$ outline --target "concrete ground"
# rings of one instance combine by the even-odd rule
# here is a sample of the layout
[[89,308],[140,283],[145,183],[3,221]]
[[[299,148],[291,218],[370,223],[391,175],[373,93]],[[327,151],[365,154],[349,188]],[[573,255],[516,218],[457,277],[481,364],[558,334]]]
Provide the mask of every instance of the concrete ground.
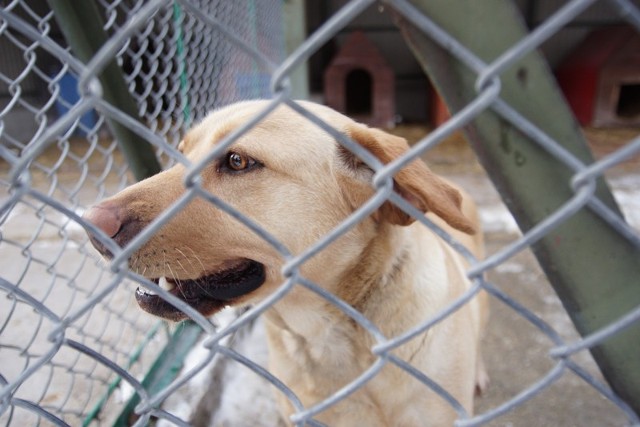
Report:
[[[167,401],[167,406],[172,412],[196,425],[233,426],[274,426],[277,420],[269,387],[245,369],[231,363],[206,369]],[[491,380],[488,390],[477,402],[477,414],[496,408],[542,378],[555,364],[546,354],[552,346],[550,340],[519,315],[497,300],[493,300],[491,317],[483,350]],[[70,309],[63,303],[67,297],[74,299],[76,306],[88,297],[70,288],[65,291],[63,285],[47,288],[56,290],[55,298],[48,297],[40,284],[52,284],[51,271],[40,264],[27,262],[21,248],[28,245],[33,253],[49,259],[60,256],[61,238],[54,225],[65,222],[59,218],[43,225],[37,212],[25,205],[3,224],[0,254],[5,279],[16,282],[26,270],[29,276],[22,286],[62,314]],[[578,377],[568,372],[550,387],[532,399],[487,424],[491,426],[582,426],[626,426],[625,417],[618,409]],[[461,184],[473,194],[480,206],[488,253],[493,253],[518,237],[517,227],[470,151],[455,137],[427,155],[433,170]],[[576,340],[577,334],[532,254],[524,251],[495,268],[487,277],[490,281],[548,323],[568,341]],[[640,230],[640,161],[636,158],[611,173],[611,184],[628,218]],[[76,374],[67,382],[52,386],[43,398],[37,391],[25,394],[23,398],[38,399],[49,405],[79,406],[75,402],[87,398],[86,378]],[[46,340],[46,332],[34,333],[33,312],[23,309],[12,313],[10,327],[0,328],[0,344],[22,345],[23,340]],[[138,308],[118,292],[112,304],[120,309],[116,317],[113,312],[96,310],[89,314],[100,323],[117,321],[118,317],[137,319],[143,329],[153,324],[150,318],[139,317]],[[635,135],[637,131],[620,131],[613,133],[591,131],[588,136],[601,156]],[[263,363],[267,359],[261,329],[258,324],[240,344],[240,351]],[[14,376],[25,362],[18,351],[3,351],[0,355],[0,373],[5,374],[9,366]],[[57,176],[62,184],[71,188],[78,182],[77,166],[65,163]],[[115,346],[125,341],[130,348],[132,337],[141,339],[139,332],[131,331],[121,338],[119,329],[125,326],[110,327],[115,336],[104,338]],[[599,373],[588,352],[582,352],[573,359],[599,379]],[[97,197],[94,186],[88,182],[76,195],[83,205],[93,202]],[[64,255],[56,263],[56,271],[77,271],[77,258]],[[90,277],[100,271],[97,265],[84,265],[77,278]],[[27,425],[26,419],[15,416],[10,420],[6,414],[0,417],[0,424]],[[397,130],[413,140],[425,130],[418,128],[401,128]],[[130,391],[120,386],[113,403],[114,412]],[[97,175],[105,167],[100,159],[89,165],[90,173]],[[197,348],[188,361],[190,367],[202,358],[203,350]],[[37,177],[35,184],[45,189],[50,183],[45,175]],[[113,175],[105,183],[107,191],[120,184]],[[66,226],[71,236],[81,236],[81,230],[71,224]],[[0,306],[0,313],[7,313],[12,305],[5,301]],[[45,230],[32,242],[33,230],[39,227]],[[119,288],[127,295],[134,288]],[[0,165],[4,177],[8,165]],[[50,151],[51,161],[55,162],[55,153]],[[107,346],[105,352],[118,355]],[[78,424],[78,418],[70,418],[72,424]],[[93,398],[100,394],[90,388]],[[55,193],[63,201],[65,194]],[[50,373],[46,371],[40,378],[46,378]],[[7,198],[2,193],[0,203]]]

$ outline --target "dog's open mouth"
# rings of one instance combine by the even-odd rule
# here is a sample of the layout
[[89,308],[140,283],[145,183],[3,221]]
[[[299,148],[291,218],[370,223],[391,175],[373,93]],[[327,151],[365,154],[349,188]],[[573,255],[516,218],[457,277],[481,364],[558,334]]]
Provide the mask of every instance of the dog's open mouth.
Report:
[[[247,294],[261,286],[266,279],[265,266],[253,260],[245,259],[226,269],[192,280],[171,280],[163,277],[152,281],[189,305],[197,311],[206,316],[210,315],[228,305],[235,299]],[[139,287],[136,291],[136,300],[141,308],[151,314],[173,321],[179,321],[188,318],[183,312],[146,288]]]

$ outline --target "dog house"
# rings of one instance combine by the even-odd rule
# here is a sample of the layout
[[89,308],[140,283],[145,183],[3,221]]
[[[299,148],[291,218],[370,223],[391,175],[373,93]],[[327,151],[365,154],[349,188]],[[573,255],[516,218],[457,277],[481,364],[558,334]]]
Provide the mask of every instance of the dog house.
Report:
[[324,88],[325,104],[357,120],[373,126],[388,128],[395,126],[395,76],[394,72],[376,47],[366,36],[362,31],[356,31],[349,36],[340,50],[324,73]]
[[581,125],[604,126],[640,126],[640,36],[633,29],[626,27],[613,27],[593,31],[558,68],[556,72],[557,78],[568,102]]

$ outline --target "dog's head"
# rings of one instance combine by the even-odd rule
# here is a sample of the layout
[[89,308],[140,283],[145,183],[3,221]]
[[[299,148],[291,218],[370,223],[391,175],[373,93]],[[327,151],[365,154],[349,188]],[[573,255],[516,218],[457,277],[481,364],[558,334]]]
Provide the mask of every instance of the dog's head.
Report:
[[[250,218],[280,242],[293,254],[300,254],[329,232],[375,193],[370,183],[374,172],[321,129],[286,106],[278,108],[232,144],[223,156],[207,165],[200,175],[202,188]],[[196,195],[129,258],[129,268],[160,285],[204,315],[209,315],[228,305],[238,305],[256,302],[272,292],[284,281],[280,271],[285,261],[281,253],[249,228],[202,197]],[[182,164],[170,169],[130,187],[88,210],[84,217],[123,247],[185,193],[184,178],[186,169]],[[388,201],[372,215],[301,266],[301,273],[307,278],[329,289],[359,257],[363,249],[382,225],[407,226],[414,220]],[[394,189],[421,212],[432,211],[458,230],[472,232],[473,227],[460,211],[460,193],[431,173],[419,159],[404,168],[394,176]],[[179,148],[191,162],[196,163],[207,155],[220,140],[257,114],[267,104],[259,100],[232,105],[212,113],[186,135]],[[303,106],[371,152],[383,163],[391,162],[409,148],[404,140],[354,122],[341,114],[319,105],[304,102]],[[141,307],[148,312],[172,320],[184,319],[185,315],[158,296],[146,290],[138,290],[136,296]],[[91,236],[92,243],[106,257],[112,256],[98,238]]]

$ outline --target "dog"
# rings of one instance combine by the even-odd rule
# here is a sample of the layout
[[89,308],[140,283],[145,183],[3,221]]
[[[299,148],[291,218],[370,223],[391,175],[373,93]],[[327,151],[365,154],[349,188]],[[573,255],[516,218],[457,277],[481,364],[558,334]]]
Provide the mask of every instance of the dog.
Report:
[[[220,158],[206,165],[200,175],[202,188],[237,209],[281,242],[294,255],[300,254],[322,238],[376,193],[371,184],[374,171],[339,143],[334,137],[284,104],[238,138]],[[388,201],[300,266],[300,275],[335,295],[368,318],[388,338],[396,337],[434,316],[471,288],[465,273],[467,261],[434,233]],[[281,271],[285,261],[280,252],[250,229],[203,198],[195,197],[130,257],[129,268],[160,285],[207,317],[227,306],[246,306],[263,300],[286,282]],[[292,390],[306,407],[322,401],[364,373],[377,359],[370,349],[377,343],[372,334],[332,304],[299,284],[265,312],[270,371]],[[402,359],[438,383],[471,415],[475,390],[485,388],[487,379],[478,348],[487,316],[486,296],[480,294],[425,332],[392,351],[393,356]],[[394,364],[388,363],[356,392],[315,416],[317,420],[329,426],[451,426],[457,416],[452,406],[425,384]],[[394,175],[393,190],[479,257],[484,256],[476,209],[470,198],[460,189],[436,175],[418,158]],[[87,210],[83,217],[123,247],[184,193],[185,165],[178,165],[129,187]],[[178,148],[194,164],[207,155],[221,140],[268,106],[265,101],[246,101],[214,111],[187,133]],[[367,150],[386,165],[409,149],[405,140],[354,121],[326,106],[305,102],[299,104]],[[149,290],[138,289],[135,296],[142,310],[175,322],[188,316]],[[295,410],[283,395],[278,400],[285,420]],[[89,236],[93,244],[107,259],[111,254],[96,236]]]

